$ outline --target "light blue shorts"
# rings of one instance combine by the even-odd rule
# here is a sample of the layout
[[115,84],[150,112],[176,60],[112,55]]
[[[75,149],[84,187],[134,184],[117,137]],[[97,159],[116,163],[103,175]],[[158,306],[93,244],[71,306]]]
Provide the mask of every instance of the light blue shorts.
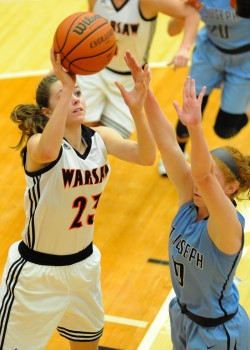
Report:
[[175,297],[170,303],[169,307],[171,327],[171,334],[173,345],[173,350],[205,350],[209,349],[216,350],[250,350],[250,321],[248,316],[243,308],[239,306],[237,314],[230,320],[221,325],[214,327],[202,327],[193,322],[184,313],[183,315]]
[[197,39],[192,58],[192,63],[189,74],[196,82],[197,93],[199,93],[201,89],[204,85],[207,86],[206,95],[210,94],[214,88],[222,88],[221,109],[232,114],[241,114],[246,112],[248,106],[250,106],[250,51],[239,54],[226,54],[220,51],[211,43],[207,37],[200,35]]

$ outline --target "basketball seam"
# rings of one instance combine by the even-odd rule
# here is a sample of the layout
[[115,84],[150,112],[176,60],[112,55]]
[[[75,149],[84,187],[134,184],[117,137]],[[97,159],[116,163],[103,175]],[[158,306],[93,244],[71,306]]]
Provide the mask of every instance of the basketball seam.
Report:
[[95,30],[90,33],[85,37],[67,53],[61,61],[62,63],[67,57],[68,56],[69,56],[71,52],[72,52],[84,41],[90,36],[94,33],[99,29],[105,25],[109,24],[109,23],[107,20],[104,24],[103,22],[99,27],[95,28]]
[[[70,31],[72,27],[75,23],[76,19],[77,21],[79,17],[82,16],[82,13],[80,12],[78,17],[76,18],[75,19],[71,24],[69,28],[65,37],[64,42],[62,46],[61,48],[60,46],[60,51],[55,52],[57,55],[57,53],[61,53],[63,49],[64,48],[67,41],[67,39],[69,35]],[[57,37],[58,32],[60,29],[60,24],[56,31],[55,36],[56,42],[59,48],[59,43]]]
[[100,56],[101,55],[102,55],[111,50],[117,45],[115,44],[117,43],[113,44],[110,48],[105,51],[103,51],[100,53],[90,56],[82,57],[74,60],[70,62],[69,67],[70,68],[72,64],[73,66],[82,71],[91,72],[97,72],[99,71],[94,71],[86,69],[81,68],[76,65],[75,62],[75,61],[87,59]]

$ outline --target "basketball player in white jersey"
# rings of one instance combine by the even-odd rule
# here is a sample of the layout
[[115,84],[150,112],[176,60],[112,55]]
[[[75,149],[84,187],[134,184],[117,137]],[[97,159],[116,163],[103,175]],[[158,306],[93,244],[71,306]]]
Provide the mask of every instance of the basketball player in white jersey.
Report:
[[133,132],[135,127],[133,119],[130,114],[128,107],[124,104],[118,89],[114,86],[113,81],[120,81],[129,91],[133,86],[133,80],[123,58],[125,51],[129,49],[133,54],[137,62],[143,66],[148,62],[149,52],[155,30],[157,17],[160,12],[164,14],[185,20],[183,40],[178,51],[173,59],[173,65],[177,67],[187,65],[190,55],[191,48],[196,36],[199,21],[199,17],[197,13],[193,8],[178,0],[89,0],[89,9],[108,19],[114,29],[117,39],[117,51],[107,68],[96,74],[89,76],[77,76],[79,84],[85,92],[86,97],[87,109],[86,120],[90,126],[103,125],[109,126],[115,129],[125,138],[129,138]]
[[[140,78],[129,93],[120,83],[116,83],[134,119],[139,141],[125,140],[115,130],[105,127],[89,128],[83,125],[86,108],[85,99],[76,83],[76,76],[68,74],[62,69],[59,56],[55,59],[52,48],[51,59],[55,75],[50,75],[44,78],[39,85],[36,94],[37,105],[18,105],[11,114],[12,119],[23,133],[17,148],[24,146],[21,151],[26,181],[26,188],[24,201],[26,217],[25,226],[22,233],[22,241],[14,243],[10,248],[0,290],[0,350],[43,350],[57,327],[61,336],[69,340],[71,350],[97,350],[99,339],[103,333],[104,317],[100,284],[100,253],[97,247],[93,245],[94,219],[99,200],[109,178],[110,168],[107,155],[111,154],[123,160],[143,165],[152,165],[155,160],[155,144],[143,112],[143,106],[146,95],[146,86],[151,78],[148,68],[136,70]],[[125,57],[129,67],[133,68],[133,59],[128,52]]]

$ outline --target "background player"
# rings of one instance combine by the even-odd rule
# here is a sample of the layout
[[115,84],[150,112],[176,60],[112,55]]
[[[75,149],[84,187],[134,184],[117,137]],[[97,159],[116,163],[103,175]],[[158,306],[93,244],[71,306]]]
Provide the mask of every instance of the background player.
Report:
[[199,17],[196,11],[191,7],[177,0],[113,0],[89,0],[89,10],[97,13],[109,20],[115,31],[117,38],[117,51],[107,68],[94,75],[77,77],[79,84],[85,92],[87,104],[87,109],[86,120],[90,126],[103,125],[109,126],[115,129],[125,138],[130,137],[134,130],[134,122],[126,105],[123,103],[121,95],[114,85],[113,81],[119,80],[128,90],[132,89],[133,81],[131,74],[126,65],[123,58],[125,51],[128,49],[132,52],[138,62],[143,66],[148,62],[149,52],[153,37],[156,25],[157,15],[160,12],[175,17],[184,19],[184,35],[179,49],[172,62],[175,67],[186,66],[190,56],[190,52],[198,30]]
[[[201,89],[203,85],[207,86],[206,94],[204,97],[202,105],[202,113],[204,112],[211,93],[214,88],[221,88],[222,92],[221,99],[221,104],[216,119],[214,127],[215,133],[220,137],[224,139],[231,138],[238,134],[243,127],[247,125],[248,121],[248,116],[246,112],[250,106],[250,18],[245,18],[237,16],[234,9],[230,5],[230,0],[203,0],[199,12],[202,20],[205,24],[198,33],[192,57],[192,61],[189,75],[196,80],[197,90]],[[189,136],[187,128],[179,120],[176,127],[176,132],[179,144],[184,153]],[[177,34],[181,29],[182,21],[171,20],[169,28],[169,35]],[[165,169],[160,162],[159,167],[159,174],[166,175]]]

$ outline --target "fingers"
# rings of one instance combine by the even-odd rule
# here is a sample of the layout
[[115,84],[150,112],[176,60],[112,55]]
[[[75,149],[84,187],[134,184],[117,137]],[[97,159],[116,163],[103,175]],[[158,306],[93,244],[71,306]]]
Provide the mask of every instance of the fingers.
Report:
[[198,100],[201,104],[206,91],[206,86],[203,86],[201,91],[198,97]]
[[176,111],[179,117],[180,113],[181,115],[181,110],[180,106],[177,101],[173,101],[173,104]]
[[134,57],[131,53],[130,51],[126,51],[124,58],[126,63],[131,71],[131,72],[134,71],[142,70],[141,66],[138,65]]
[[116,86],[117,86],[120,91],[120,92],[123,97],[126,92],[125,88],[124,87],[120,82],[116,81],[114,82]]
[[184,84],[183,93],[183,97],[186,98],[191,98],[196,100],[196,98],[198,102],[201,103],[206,91],[206,86],[203,86],[198,97],[197,99],[197,97],[195,80],[188,76]]
[[191,79],[190,90],[190,97],[194,99],[196,99],[196,91],[195,80],[193,79]]
[[184,99],[189,98],[190,94],[190,77],[188,76],[185,81],[184,83],[183,92],[183,100],[186,100]]
[[196,89],[195,80],[188,76],[184,84],[183,95],[184,98],[189,98],[196,99]]
[[52,46],[50,50],[50,57],[52,64],[55,70],[56,66],[58,69],[59,65],[61,68],[61,63],[60,54],[55,54],[55,52],[53,46]]

